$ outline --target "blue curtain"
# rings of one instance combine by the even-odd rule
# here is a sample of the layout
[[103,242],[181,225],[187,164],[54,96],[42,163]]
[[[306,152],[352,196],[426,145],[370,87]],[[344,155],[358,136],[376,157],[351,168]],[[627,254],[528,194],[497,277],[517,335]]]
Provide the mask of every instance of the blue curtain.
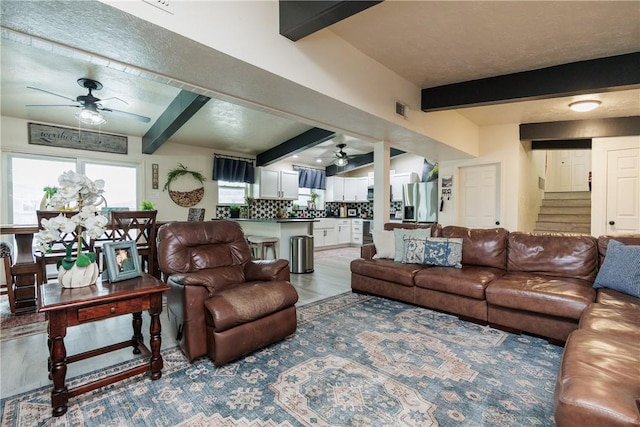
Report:
[[218,156],[214,156],[213,175],[213,180],[217,180],[233,182],[255,183],[255,173],[253,161],[227,157]]
[[304,168],[298,166],[294,166],[293,169],[299,172],[299,187],[303,188],[318,189],[326,190],[326,175],[325,171],[316,169]]

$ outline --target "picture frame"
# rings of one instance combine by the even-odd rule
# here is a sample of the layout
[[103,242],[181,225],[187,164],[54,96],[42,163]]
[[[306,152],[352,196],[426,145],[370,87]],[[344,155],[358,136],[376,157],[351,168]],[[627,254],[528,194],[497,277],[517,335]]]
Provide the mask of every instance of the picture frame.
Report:
[[142,275],[140,261],[135,241],[123,241],[119,242],[108,242],[102,245],[105,259],[105,265],[106,279],[112,282],[116,282],[134,278]]

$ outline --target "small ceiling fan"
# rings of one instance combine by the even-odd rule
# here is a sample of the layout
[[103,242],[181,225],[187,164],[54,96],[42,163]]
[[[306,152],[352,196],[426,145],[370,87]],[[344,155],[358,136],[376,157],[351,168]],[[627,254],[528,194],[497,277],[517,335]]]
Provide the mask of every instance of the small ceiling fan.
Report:
[[150,122],[150,118],[140,115],[120,110],[104,107],[102,102],[114,99],[116,99],[126,104],[129,104],[120,98],[114,97],[103,99],[98,98],[93,95],[92,91],[102,90],[103,85],[98,81],[87,78],[81,78],[76,81],[80,86],[88,90],[88,94],[84,95],[78,95],[75,99],[46,90],[37,87],[27,86],[27,88],[40,91],[46,93],[66,99],[76,104],[33,105],[26,105],[26,107],[71,107],[81,109],[76,112],[76,118],[86,124],[97,125],[107,122],[101,113],[104,112],[122,116],[131,119],[146,123]]
[[347,165],[349,161],[349,157],[343,150],[346,146],[346,144],[342,143],[336,146],[339,150],[340,151],[333,153],[335,154],[335,158],[334,163],[336,166],[343,167]]

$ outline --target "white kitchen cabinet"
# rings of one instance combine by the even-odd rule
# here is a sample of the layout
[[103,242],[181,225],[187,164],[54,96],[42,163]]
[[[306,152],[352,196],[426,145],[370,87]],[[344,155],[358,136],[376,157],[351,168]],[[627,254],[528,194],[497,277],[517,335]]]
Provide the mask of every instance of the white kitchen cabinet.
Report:
[[364,202],[368,200],[367,197],[369,182],[368,177],[360,177],[356,179],[356,184],[357,190],[355,202]]
[[333,246],[338,244],[337,229],[337,220],[332,218],[320,218],[318,222],[315,222],[313,227],[314,245],[315,248],[319,248],[327,246]]
[[258,199],[273,199],[294,200],[298,198],[298,172],[291,170],[274,170],[261,167],[255,169],[257,170],[256,182],[254,185],[254,197]]
[[350,244],[351,242],[352,227],[351,223],[352,219],[337,219],[337,244]]
[[326,189],[325,196],[329,198],[327,201],[338,202],[362,202],[367,201],[368,177],[362,177],[355,178],[345,177],[337,177],[328,177],[326,183]]
[[362,245],[363,241],[363,219],[352,219],[351,228],[351,243],[353,244]]
[[392,195],[392,201],[403,201],[403,184],[415,183],[420,182],[417,173],[413,172],[408,172],[404,173],[395,174],[391,176],[390,180]]
[[326,179],[326,188],[325,195],[326,201],[336,202],[340,202],[344,201],[344,178],[335,176],[331,176]]

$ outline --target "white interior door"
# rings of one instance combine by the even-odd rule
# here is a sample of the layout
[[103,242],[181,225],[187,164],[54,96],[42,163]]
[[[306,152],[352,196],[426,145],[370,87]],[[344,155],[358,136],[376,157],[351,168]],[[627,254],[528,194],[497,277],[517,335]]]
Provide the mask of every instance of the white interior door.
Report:
[[549,150],[547,153],[547,169],[546,186],[545,191],[552,192],[589,191],[588,182],[589,171],[591,170],[591,150]]
[[630,148],[632,149],[614,150],[607,152],[607,223],[606,227],[607,233],[617,234],[626,233],[640,233],[640,148]]
[[495,227],[500,225],[500,185],[499,187],[500,167],[497,163],[489,165],[466,167],[460,169],[460,218],[459,222],[461,226],[476,228],[488,228]]

